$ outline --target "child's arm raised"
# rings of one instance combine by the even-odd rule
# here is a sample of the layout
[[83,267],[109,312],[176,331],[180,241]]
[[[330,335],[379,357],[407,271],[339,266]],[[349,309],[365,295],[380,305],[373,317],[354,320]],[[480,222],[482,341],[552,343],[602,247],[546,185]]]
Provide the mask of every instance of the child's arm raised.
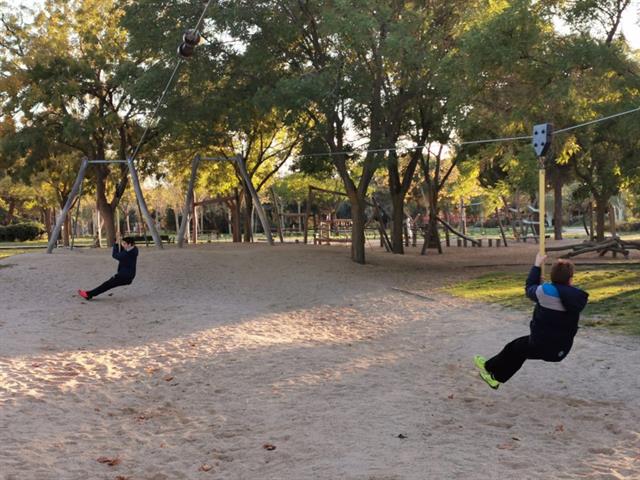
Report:
[[525,289],[525,293],[528,298],[533,301],[537,301],[536,291],[538,287],[542,281],[541,274],[541,266],[544,262],[548,256],[537,253],[536,258],[534,262],[534,266],[532,267],[526,280]]

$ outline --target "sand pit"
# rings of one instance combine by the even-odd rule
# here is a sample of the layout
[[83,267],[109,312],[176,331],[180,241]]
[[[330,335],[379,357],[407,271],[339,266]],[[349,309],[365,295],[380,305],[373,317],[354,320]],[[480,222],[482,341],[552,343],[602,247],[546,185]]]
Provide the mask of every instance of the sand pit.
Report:
[[137,281],[89,303],[74,295],[77,288],[92,287],[114,273],[115,264],[106,250],[59,251],[52,255],[36,253],[0,260],[0,478],[4,480],[85,480],[262,479],[285,480],[320,479],[376,480],[415,479],[640,479],[640,340],[582,328],[569,357],[560,364],[528,362],[510,382],[494,392],[478,379],[472,365],[473,353],[493,354],[509,339],[527,333],[528,315],[448,296],[442,285],[497,263],[519,264],[524,277],[536,246],[516,245],[507,249],[448,249],[444,255],[418,256],[415,248],[405,257],[368,251],[369,265],[352,264],[344,247],[284,246],[213,244],[182,249],[142,249]]

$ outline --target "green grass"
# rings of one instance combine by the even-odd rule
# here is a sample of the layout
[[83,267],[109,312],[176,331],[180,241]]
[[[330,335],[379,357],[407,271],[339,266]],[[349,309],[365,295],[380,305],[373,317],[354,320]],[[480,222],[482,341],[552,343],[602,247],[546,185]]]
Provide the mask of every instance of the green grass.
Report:
[[[602,326],[621,333],[640,335],[640,269],[635,266],[614,267],[609,265],[600,267],[591,267],[587,270],[577,271],[575,281],[576,285],[590,293],[589,302],[583,313],[582,325]],[[452,287],[447,287],[447,291],[465,298],[481,301],[486,301],[521,310],[530,311],[533,303],[524,296],[524,284],[526,272],[518,273],[495,272],[490,274],[485,274],[474,279],[457,284]]]
[[6,258],[15,255],[31,252],[33,252],[33,250],[20,249],[3,249],[1,250],[0,251],[0,259]]

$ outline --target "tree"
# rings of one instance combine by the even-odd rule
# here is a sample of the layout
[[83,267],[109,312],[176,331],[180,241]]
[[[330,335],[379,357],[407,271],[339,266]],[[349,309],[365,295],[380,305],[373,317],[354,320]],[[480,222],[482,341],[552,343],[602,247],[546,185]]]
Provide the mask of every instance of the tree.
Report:
[[[145,72],[147,57],[131,57],[127,50],[127,33],[120,24],[124,11],[116,0],[48,0],[40,11],[32,12],[33,20],[26,24],[22,13],[13,13],[5,3],[2,8],[2,36],[5,49],[0,59],[0,67],[5,75],[0,89],[3,98],[1,115],[20,119],[13,144],[25,152],[34,169],[48,157],[52,149],[68,148],[89,159],[125,159],[132,153],[141,132],[140,118],[150,105],[135,98],[136,82]],[[108,242],[115,239],[114,211],[128,184],[128,170],[125,163],[115,168],[102,164],[91,167],[91,179],[95,184],[96,202],[106,224]]]

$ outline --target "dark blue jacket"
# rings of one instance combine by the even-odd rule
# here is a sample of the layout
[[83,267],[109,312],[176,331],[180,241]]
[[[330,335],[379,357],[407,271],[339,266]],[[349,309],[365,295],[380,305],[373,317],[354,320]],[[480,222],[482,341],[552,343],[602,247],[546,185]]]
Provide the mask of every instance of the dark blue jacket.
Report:
[[577,332],[580,313],[587,304],[588,294],[582,290],[572,286],[549,283],[540,284],[541,278],[541,267],[532,266],[526,282],[525,290],[527,297],[536,303],[530,325],[531,332],[530,342],[543,351],[547,351],[555,358],[547,358],[552,361],[558,361],[565,357],[572,345],[574,336]]
[[112,257],[119,261],[117,273],[119,276],[132,279],[136,276],[136,266],[138,253],[138,249],[134,246],[131,250],[120,249],[117,243],[113,245]]

